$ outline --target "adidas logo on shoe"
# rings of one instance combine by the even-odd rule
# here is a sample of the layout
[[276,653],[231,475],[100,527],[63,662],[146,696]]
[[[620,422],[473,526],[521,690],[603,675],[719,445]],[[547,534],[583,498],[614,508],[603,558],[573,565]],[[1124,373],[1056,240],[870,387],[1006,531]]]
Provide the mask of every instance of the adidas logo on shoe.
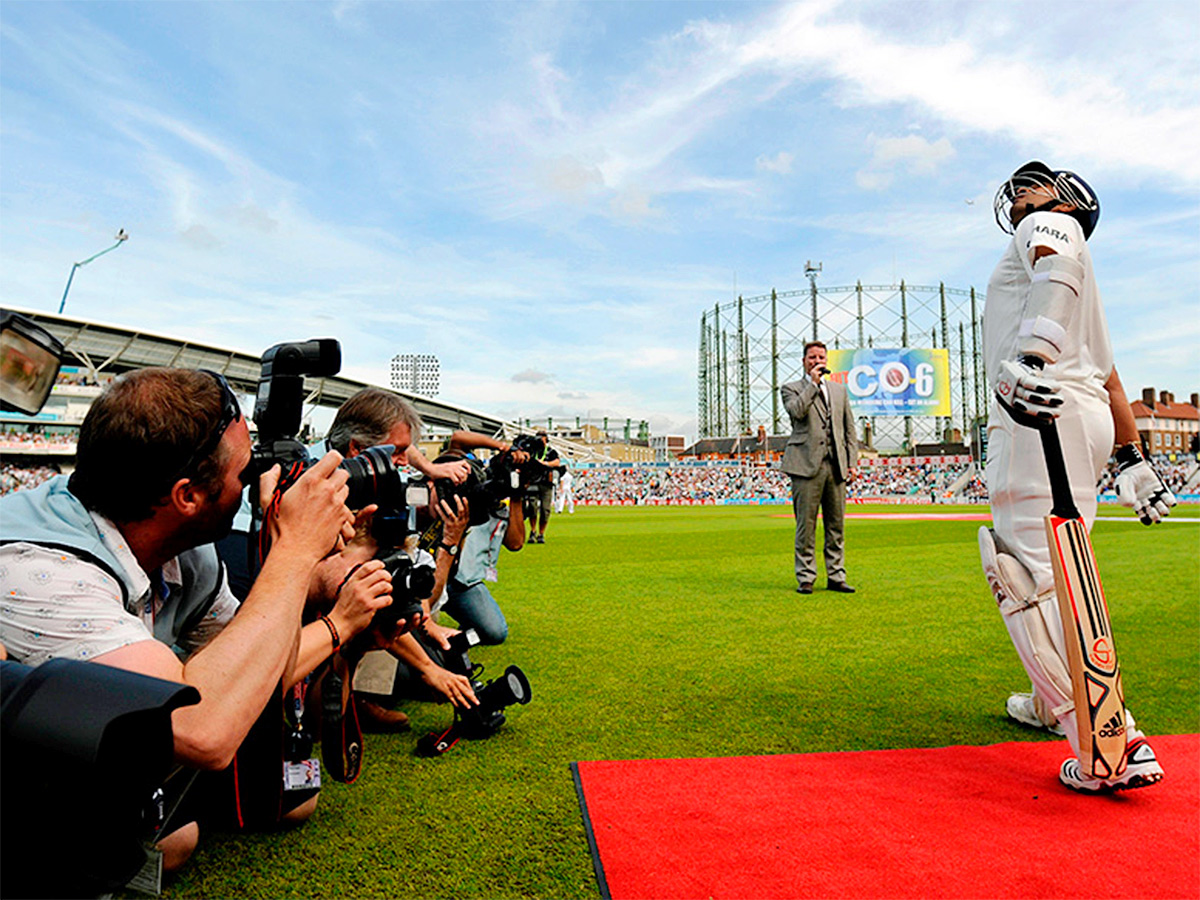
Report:
[[1101,779],[1083,774],[1078,760],[1073,757],[1064,761],[1060,769],[1059,780],[1070,789],[1085,793],[1106,793],[1110,791],[1124,791],[1153,785],[1162,780],[1164,773],[1146,739],[1138,739],[1126,748],[1127,767],[1121,775],[1111,779]]

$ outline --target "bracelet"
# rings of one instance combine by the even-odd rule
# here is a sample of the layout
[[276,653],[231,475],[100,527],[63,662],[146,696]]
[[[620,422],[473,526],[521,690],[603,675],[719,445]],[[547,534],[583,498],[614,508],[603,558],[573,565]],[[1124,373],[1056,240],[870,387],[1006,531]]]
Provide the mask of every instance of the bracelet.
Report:
[[341,645],[340,637],[337,630],[328,615],[322,615],[318,618],[327,626],[332,638],[333,650],[338,650]]

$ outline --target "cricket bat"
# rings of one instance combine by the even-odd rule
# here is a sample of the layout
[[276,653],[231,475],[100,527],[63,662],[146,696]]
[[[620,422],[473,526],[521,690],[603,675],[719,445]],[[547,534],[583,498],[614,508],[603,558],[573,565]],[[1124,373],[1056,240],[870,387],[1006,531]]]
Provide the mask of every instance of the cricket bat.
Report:
[[1044,520],[1049,545],[1073,688],[1082,772],[1100,778],[1119,776],[1125,769],[1126,730],[1125,711],[1119,663],[1113,638],[1108,608],[1085,524],[1073,500],[1056,424],[1053,420],[1038,424],[1052,492],[1053,508]]

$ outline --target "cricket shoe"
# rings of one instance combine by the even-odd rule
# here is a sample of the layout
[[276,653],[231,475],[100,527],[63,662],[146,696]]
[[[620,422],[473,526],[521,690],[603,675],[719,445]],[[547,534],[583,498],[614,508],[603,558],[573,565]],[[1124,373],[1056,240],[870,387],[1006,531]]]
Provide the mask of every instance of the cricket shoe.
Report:
[[1164,773],[1148,743],[1144,738],[1132,742],[1126,749],[1127,768],[1121,775],[1111,779],[1103,779],[1083,774],[1076,758],[1069,758],[1061,765],[1059,779],[1067,787],[1082,793],[1103,793],[1128,790],[1149,786],[1161,781]]
[[1006,703],[1006,710],[1009,717],[1014,720],[1027,726],[1047,731],[1060,736],[1066,735],[1060,723],[1047,724],[1037,715],[1033,694],[1028,692],[1022,693],[1018,692],[1010,695]]

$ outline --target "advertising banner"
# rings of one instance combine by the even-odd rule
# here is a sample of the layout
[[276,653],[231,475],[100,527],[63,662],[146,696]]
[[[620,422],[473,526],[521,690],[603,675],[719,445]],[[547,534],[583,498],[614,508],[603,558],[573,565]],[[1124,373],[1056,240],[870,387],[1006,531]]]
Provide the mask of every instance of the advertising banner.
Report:
[[885,348],[862,348],[858,349],[829,349],[828,365],[832,373],[829,379],[846,385],[853,413],[860,416],[951,416],[949,359],[947,349]]

